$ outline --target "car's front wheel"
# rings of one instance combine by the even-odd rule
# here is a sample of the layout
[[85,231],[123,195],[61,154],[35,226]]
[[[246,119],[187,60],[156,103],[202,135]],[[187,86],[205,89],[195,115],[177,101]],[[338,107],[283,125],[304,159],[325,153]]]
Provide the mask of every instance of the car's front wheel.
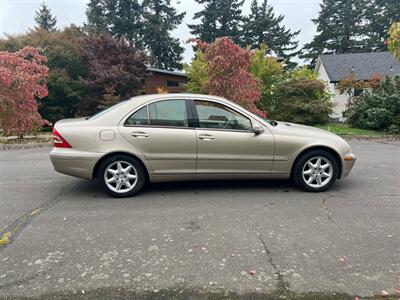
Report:
[[339,169],[338,164],[334,156],[329,152],[321,150],[313,150],[302,155],[295,164],[292,175],[293,176],[293,180],[296,186],[308,192],[321,192],[326,190],[334,184],[338,176]]
[[101,165],[98,172],[98,180],[103,189],[110,195],[114,197],[128,197],[137,194],[142,188],[145,182],[146,177],[145,175],[145,171],[140,163],[134,158],[127,155],[115,155],[104,160]]

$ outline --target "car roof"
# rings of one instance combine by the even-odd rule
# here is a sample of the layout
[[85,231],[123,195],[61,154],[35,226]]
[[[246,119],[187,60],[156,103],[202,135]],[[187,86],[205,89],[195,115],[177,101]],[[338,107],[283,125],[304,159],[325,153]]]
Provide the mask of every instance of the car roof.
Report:
[[158,100],[174,98],[179,99],[194,99],[192,98],[203,99],[227,101],[230,102],[230,101],[224,98],[217,96],[201,94],[187,93],[167,93],[163,94],[152,94],[137,96],[132,98],[126,101],[131,103],[133,102],[137,105],[144,104],[151,101]]

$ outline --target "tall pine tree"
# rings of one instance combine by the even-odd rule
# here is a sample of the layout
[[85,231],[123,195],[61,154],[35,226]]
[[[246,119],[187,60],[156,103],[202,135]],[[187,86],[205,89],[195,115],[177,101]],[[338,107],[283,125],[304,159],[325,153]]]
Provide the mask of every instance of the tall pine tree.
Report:
[[386,42],[388,38],[388,34],[390,26],[395,22],[400,21],[400,0],[366,0],[366,6],[365,15],[367,26],[368,44],[368,48],[372,51],[387,51]]
[[187,25],[190,29],[192,34],[203,41],[209,43],[213,42],[218,36],[217,31],[217,23],[218,17],[217,4],[220,0],[196,0],[197,3],[204,5],[204,9],[201,11],[195,13],[193,19],[197,19],[200,20],[200,23],[195,25]]
[[141,4],[136,0],[91,0],[88,4],[86,13],[87,15],[87,23],[85,27],[88,32],[94,34],[106,33],[118,39],[122,38],[129,42],[132,45],[141,46],[142,38],[143,25]]
[[56,17],[53,16],[50,10],[44,2],[43,2],[40,7],[40,8],[37,12],[36,10],[35,20],[38,26],[36,28],[44,29],[44,30],[52,32],[56,30],[56,21],[57,23]]
[[269,51],[272,51],[282,58],[288,59],[299,54],[300,51],[296,51],[299,43],[295,38],[300,32],[300,30],[293,32],[289,29],[287,29],[280,23],[284,20],[284,15],[275,16],[272,5],[269,5],[267,0],[264,0],[260,6],[257,0],[253,0],[251,7],[251,12],[249,16],[244,19],[242,35],[242,46],[250,46],[253,48],[259,48],[263,44],[267,45]]
[[323,0],[320,6],[319,18],[311,20],[317,25],[317,33],[312,41],[304,46],[306,52],[302,57],[310,59],[314,62],[318,55],[325,53],[336,54],[354,52],[363,52],[368,50],[366,39],[366,33],[364,21],[365,4],[365,0]]
[[194,14],[194,20],[200,20],[200,24],[193,24],[189,25],[191,32],[195,37],[200,39],[205,42],[211,43],[217,38],[226,36],[231,38],[234,41],[238,43],[240,40],[240,28],[242,20],[241,10],[244,0],[196,0],[197,3],[204,5],[204,9]]
[[145,29],[143,32],[143,43],[149,52],[150,54],[150,61],[155,67],[169,69],[182,69],[182,54],[184,50],[180,43],[179,39],[172,36],[171,31],[175,29],[181,23],[185,13],[178,14],[175,8],[171,4],[171,0],[144,0],[143,5],[143,17],[144,21],[143,26]]

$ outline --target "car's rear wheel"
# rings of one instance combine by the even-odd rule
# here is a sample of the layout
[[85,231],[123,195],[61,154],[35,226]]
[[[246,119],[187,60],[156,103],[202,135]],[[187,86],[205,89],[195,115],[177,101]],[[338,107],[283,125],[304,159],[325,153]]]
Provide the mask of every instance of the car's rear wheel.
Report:
[[304,190],[310,192],[321,192],[326,190],[332,186],[337,179],[339,170],[338,164],[334,156],[329,152],[321,150],[313,150],[302,155],[295,163],[292,175],[295,185]]
[[134,158],[127,155],[115,155],[104,160],[100,166],[97,177],[102,188],[110,195],[114,197],[128,197],[137,194],[143,187],[146,178],[145,171],[140,163]]

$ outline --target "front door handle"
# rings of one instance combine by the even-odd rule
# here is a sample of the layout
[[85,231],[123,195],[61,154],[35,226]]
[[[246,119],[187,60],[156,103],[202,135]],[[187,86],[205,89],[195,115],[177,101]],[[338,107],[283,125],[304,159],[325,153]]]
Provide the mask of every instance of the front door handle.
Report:
[[136,131],[134,132],[133,132],[130,134],[134,137],[139,138],[147,138],[148,136],[148,134],[144,132]]
[[215,137],[209,134],[201,134],[203,135],[199,135],[198,138],[202,140],[209,141],[215,140]]

